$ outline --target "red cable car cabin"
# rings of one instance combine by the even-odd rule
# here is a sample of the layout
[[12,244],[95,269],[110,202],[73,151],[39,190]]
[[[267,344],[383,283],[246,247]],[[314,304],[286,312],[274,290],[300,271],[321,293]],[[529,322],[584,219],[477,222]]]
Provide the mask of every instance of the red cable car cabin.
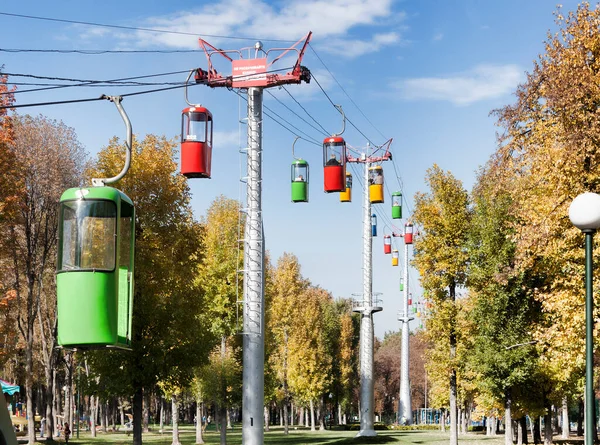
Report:
[[345,170],[346,158],[346,146],[345,141],[342,137],[336,136],[325,138],[323,145],[324,182],[324,191],[328,193],[345,191],[346,187],[346,174]]
[[182,115],[181,156],[181,173],[188,178],[211,178],[212,141],[213,130],[212,127],[212,115],[208,109],[200,106],[184,108]]

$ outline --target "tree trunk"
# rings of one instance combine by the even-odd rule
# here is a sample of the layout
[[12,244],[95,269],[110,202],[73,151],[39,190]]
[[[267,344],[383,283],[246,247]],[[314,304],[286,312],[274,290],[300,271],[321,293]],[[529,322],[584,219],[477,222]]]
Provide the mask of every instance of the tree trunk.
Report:
[[551,445],[553,440],[552,421],[552,409],[549,405],[546,409],[546,413],[544,417],[544,445]]
[[181,445],[179,438],[179,430],[178,426],[179,416],[178,402],[176,394],[172,394],[171,398],[172,414],[172,445]]
[[142,445],[142,423],[143,401],[143,388],[139,385],[134,385],[135,391],[133,399],[132,409],[133,413],[133,445]]
[[219,410],[220,430],[220,444],[222,445],[226,445],[227,422],[227,408],[226,406],[222,406]]
[[203,444],[205,443],[203,439],[202,428],[203,423],[202,419],[203,415],[203,404],[199,401],[197,401],[196,406],[196,425],[195,429],[196,435],[196,444]]
[[106,403],[105,401],[101,401],[99,405],[100,424],[102,430],[105,434],[107,432],[106,419],[105,413],[106,407]]
[[319,421],[319,431],[321,431],[325,430],[324,421],[325,411],[324,407],[323,398],[320,398],[317,413],[317,417]]
[[311,431],[316,431],[315,424],[315,418],[314,403],[312,399],[310,402],[310,409]]
[[269,432],[270,430],[270,411],[267,405],[265,405],[264,408],[263,412],[264,422],[264,430],[265,432]]
[[105,401],[104,403],[105,407],[104,412],[104,418],[105,416],[104,423],[105,427],[105,431],[106,433],[108,429],[110,424],[109,423],[109,413],[110,407],[108,401]]
[[[458,445],[457,411],[457,373],[455,368],[451,369],[450,382],[450,445]],[[449,343],[450,345],[450,359],[454,360],[456,353],[456,346],[457,342],[456,338],[455,327],[456,320],[452,318],[451,322]],[[453,304],[455,304],[456,294],[455,296],[456,289],[456,285],[452,283],[449,287],[449,295]]]
[[149,423],[150,393],[145,391],[144,390],[143,397],[143,432],[149,432]]
[[[458,445],[458,436],[457,413],[457,381],[456,370],[453,368],[451,372],[450,383],[450,445]],[[455,349],[455,345],[451,347],[451,351]]]
[[447,415],[445,410],[442,410],[440,425],[440,430],[443,432],[445,432],[446,426],[446,415]]
[[45,367],[45,377],[46,381],[45,396],[46,401],[45,410],[45,419],[46,419],[44,431],[44,436],[48,439],[53,440],[54,432],[54,427],[55,423],[54,421],[53,406],[54,400],[53,387],[53,383],[55,374],[55,370],[51,368]]
[[577,436],[582,436],[584,435],[583,426],[583,421],[584,403],[582,398],[579,399],[578,408],[577,429]]
[[282,414],[283,419],[284,433],[285,435],[289,434],[288,419],[288,405],[287,400],[284,400],[283,407],[283,416]]
[[512,445],[513,441],[512,420],[512,415],[511,411],[512,403],[512,393],[510,388],[506,389],[505,402],[505,445]]
[[540,417],[536,417],[534,424],[532,426],[533,431],[532,432],[534,444],[541,444],[542,442],[540,428],[541,430],[541,422]]
[[520,429],[522,433],[523,439],[522,443],[524,444],[528,444],[527,424],[527,420],[526,416],[522,416],[520,420]]
[[523,426],[521,422],[521,420],[520,418],[517,422],[517,445],[523,445],[523,438],[524,434],[526,437],[526,430],[523,429]]
[[160,418],[159,433],[162,434],[163,434],[164,430],[164,414],[165,416],[164,409],[164,404],[163,399],[161,394],[160,401]]
[[563,397],[562,402],[562,406],[561,413],[562,421],[561,438],[566,439],[570,438],[569,437],[570,429],[568,413],[568,404],[567,397]]
[[26,407],[28,435],[28,442],[30,445],[34,445],[36,441],[33,399],[33,323],[28,322],[26,342],[26,364],[25,368],[26,374],[26,401],[27,405]]

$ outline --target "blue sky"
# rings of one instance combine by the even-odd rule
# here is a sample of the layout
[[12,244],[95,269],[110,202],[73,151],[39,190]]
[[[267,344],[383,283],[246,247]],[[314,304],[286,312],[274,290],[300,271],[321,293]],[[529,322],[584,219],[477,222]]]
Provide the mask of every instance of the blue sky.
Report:
[[[180,32],[162,33],[31,19],[0,14],[0,64],[7,73],[79,79],[105,80],[206,68],[204,53],[117,53],[88,55],[68,53],[10,52],[6,49],[99,50],[198,50],[197,35],[224,49],[241,49],[261,40],[265,49],[288,46],[312,30],[314,35],[303,62],[334,103],[342,105],[350,121],[361,131],[348,124],[344,137],[350,146],[364,151],[368,140],[380,145],[391,137],[394,164],[384,163],[388,191],[402,190],[406,199],[405,216],[412,210],[414,192],[425,191],[424,175],[433,162],[450,171],[470,190],[478,167],[484,164],[497,145],[495,120],[488,112],[515,101],[513,93],[542,51],[548,30],[554,30],[555,3],[547,0],[459,1],[325,0],[254,1],[234,0],[206,3],[171,1],[36,2],[11,2],[0,7],[0,13],[5,13]],[[286,90],[307,110],[310,116],[283,90],[272,89],[264,94],[264,104],[286,121],[287,130],[266,116],[263,127],[263,208],[266,243],[274,262],[285,251],[298,255],[304,276],[341,298],[362,292],[362,191],[356,176],[352,204],[340,204],[337,194],[323,194],[322,150],[315,142],[324,138],[313,118],[331,134],[342,129],[340,116],[314,80],[310,85],[287,85]],[[230,91],[199,86],[188,91],[192,102],[200,102],[212,111],[215,123],[212,180],[191,180],[194,212],[200,217],[214,198],[221,194],[237,199],[246,199],[239,179],[244,169],[238,150],[246,141],[246,129],[237,122],[246,115],[246,104]],[[18,113],[43,114],[73,127],[92,157],[114,136],[124,136],[123,122],[112,104],[103,101],[74,104],[24,108]],[[149,133],[177,137],[180,130],[181,111],[186,105],[181,89],[125,98],[123,104],[139,137]],[[391,211],[389,195],[385,203],[373,206],[379,216],[379,236],[373,240],[373,291],[382,293],[383,311],[374,315],[376,336],[399,329],[397,318],[402,296],[397,288],[402,267],[392,267],[390,255],[383,255],[383,226]],[[154,87],[79,87],[16,94],[17,104],[36,103],[97,97],[102,94],[125,94]],[[296,143],[296,154],[310,162],[310,201],[307,205],[290,203],[289,167],[293,159],[291,149],[296,133],[305,138]],[[156,82],[184,82],[186,73],[147,79]],[[418,273],[410,272],[413,301],[419,300]],[[12,82],[53,82],[12,75]],[[563,1],[563,11],[575,10],[577,2]],[[279,68],[291,66],[291,58],[278,62]],[[224,75],[229,74],[226,63],[217,66]],[[18,90],[36,88],[22,84]]]

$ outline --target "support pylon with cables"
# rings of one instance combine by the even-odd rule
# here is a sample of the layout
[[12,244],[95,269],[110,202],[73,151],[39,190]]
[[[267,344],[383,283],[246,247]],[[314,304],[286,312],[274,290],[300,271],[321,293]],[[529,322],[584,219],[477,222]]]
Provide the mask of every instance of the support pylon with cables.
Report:
[[[247,130],[247,183],[246,222],[244,234],[243,303],[243,361],[242,404],[242,445],[264,445],[264,310],[264,260],[265,256],[264,233],[262,213],[262,140],[263,90],[267,88],[310,81],[310,71],[300,64],[312,34],[310,33],[287,50],[273,49],[279,53],[273,60],[268,61],[269,51],[263,51],[261,42],[257,42],[254,47],[255,59],[244,59],[240,50],[220,50],[200,38],[200,46],[204,49],[208,62],[208,71],[196,70],[196,81],[212,87],[237,88],[247,90],[248,113]],[[267,71],[269,67],[290,51],[297,51],[298,58],[291,71],[285,74]],[[217,72],[212,63],[213,54],[221,55],[232,63],[232,75],[224,77]],[[304,41],[303,47],[298,51],[295,47]],[[234,60],[228,54],[237,54],[239,58]],[[266,57],[257,57],[260,53]]]
[[369,156],[369,144],[367,150],[359,158],[346,155],[346,162],[363,163],[365,170],[365,186],[363,210],[363,291],[361,303],[354,306],[353,311],[361,314],[360,339],[360,429],[357,436],[377,436],[374,427],[374,338],[373,313],[381,311],[382,307],[376,304],[373,298],[372,273],[372,242],[371,219],[371,204],[369,194],[369,165],[374,162],[381,162],[391,159],[389,149],[391,139],[386,144],[387,148],[384,155],[379,157]]

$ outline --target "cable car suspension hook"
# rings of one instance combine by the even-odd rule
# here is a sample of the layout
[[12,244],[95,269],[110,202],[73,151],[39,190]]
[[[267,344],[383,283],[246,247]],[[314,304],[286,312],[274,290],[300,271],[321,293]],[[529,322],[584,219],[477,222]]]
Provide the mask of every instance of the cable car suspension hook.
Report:
[[294,159],[296,160],[300,160],[302,158],[298,158],[295,156],[294,147],[295,149],[295,144],[297,141],[297,140],[301,138],[300,136],[296,136],[296,137],[293,143],[292,148],[292,154]]
[[92,181],[93,186],[101,187],[107,184],[113,183],[123,178],[129,169],[131,163],[132,147],[132,128],[131,123],[126,113],[121,104],[122,98],[121,96],[111,96],[103,95],[102,98],[113,102],[116,106],[125,124],[127,133],[126,138],[126,148],[127,148],[125,164],[122,170],[118,175],[111,178],[93,178]]
[[335,137],[340,136],[344,133],[345,129],[345,121],[346,121],[345,117],[345,113],[344,113],[341,105],[335,105],[334,103],[334,105],[339,112],[341,113],[342,117],[342,122],[343,124],[341,132],[333,134],[332,136]]
[[192,104],[188,99],[188,84],[191,77],[194,72],[198,70],[195,69],[192,69],[189,74],[185,82],[185,86],[184,90],[185,100],[187,104],[191,107],[197,106],[199,104]]

